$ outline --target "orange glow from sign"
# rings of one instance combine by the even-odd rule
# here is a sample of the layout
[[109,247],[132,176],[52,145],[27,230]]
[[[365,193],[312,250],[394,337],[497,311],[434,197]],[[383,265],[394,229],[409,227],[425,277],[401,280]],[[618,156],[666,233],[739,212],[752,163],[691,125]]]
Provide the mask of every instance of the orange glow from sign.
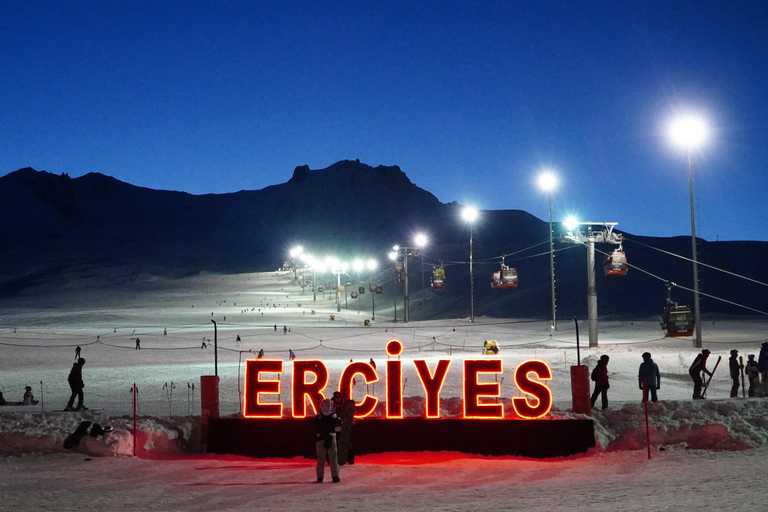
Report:
[[[403,417],[402,362],[398,360],[388,360],[386,363],[386,393],[387,397],[386,404],[386,418],[398,419]],[[390,357],[398,357],[402,352],[403,346],[401,342],[397,340],[390,340],[386,346],[386,351]]]
[[[281,394],[281,383],[279,374],[283,372],[283,361],[268,359],[248,359],[246,363],[246,370],[243,417],[254,418],[281,418],[283,413],[283,404],[279,402],[270,402],[262,401],[262,394]],[[278,373],[277,379],[262,378],[264,373]]]
[[489,419],[503,419],[503,405],[498,403],[481,403],[480,399],[485,397],[496,398],[500,396],[500,386],[498,382],[479,382],[479,375],[484,374],[498,374],[502,372],[502,359],[482,359],[480,360],[464,360],[464,418]]
[[[292,401],[292,416],[295,418],[303,418],[307,416],[307,406],[305,398],[309,398],[309,404],[313,410],[313,414],[317,414],[320,409],[320,402],[327,397],[322,393],[328,383],[329,377],[328,369],[322,361],[316,360],[304,360],[294,359],[293,364]],[[313,376],[313,380],[307,381],[307,376]]]
[[426,396],[426,418],[439,418],[440,414],[440,392],[444,383],[447,373],[452,360],[439,360],[435,369],[434,373],[430,372],[425,360],[414,360],[413,362],[425,392]]
[[525,419],[535,419],[540,418],[548,414],[552,406],[552,398],[551,391],[546,384],[529,379],[532,372],[538,379],[543,381],[552,379],[552,375],[551,370],[546,362],[539,360],[531,360],[521,363],[515,370],[514,377],[516,385],[520,391],[534,397],[535,405],[530,405],[528,397],[512,397],[512,405],[516,413],[521,417]]
[[[378,381],[378,375],[375,369],[369,363],[361,362],[354,362],[347,365],[340,378],[339,386],[339,390],[346,400],[353,399],[352,393],[353,389],[352,383],[355,375],[361,375],[367,385]],[[363,398],[359,403],[355,402],[355,418],[363,418],[373,413],[378,402],[378,398],[369,394],[365,394]]]

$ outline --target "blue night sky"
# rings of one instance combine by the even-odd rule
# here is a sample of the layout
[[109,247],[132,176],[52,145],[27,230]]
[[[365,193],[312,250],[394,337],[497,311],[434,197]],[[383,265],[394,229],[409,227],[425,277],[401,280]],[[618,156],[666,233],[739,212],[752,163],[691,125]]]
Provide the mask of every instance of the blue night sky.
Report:
[[44,1],[0,2],[0,176],[26,166],[74,177],[97,171],[140,186],[202,194],[258,189],[287,181],[298,164],[319,170],[343,159],[358,159],[370,165],[398,165],[414,183],[446,202],[456,201],[489,210],[521,209],[547,219],[547,196],[536,187],[537,173],[546,166],[555,170],[561,182],[552,199],[555,221],[574,213],[582,220],[619,222],[619,228],[634,234],[656,236],[691,235],[686,155],[668,141],[667,125],[676,113],[693,111],[709,120],[711,139],[693,154],[698,234],[708,240],[768,240],[766,189],[768,157],[768,1],[542,1],[530,2],[160,1]]

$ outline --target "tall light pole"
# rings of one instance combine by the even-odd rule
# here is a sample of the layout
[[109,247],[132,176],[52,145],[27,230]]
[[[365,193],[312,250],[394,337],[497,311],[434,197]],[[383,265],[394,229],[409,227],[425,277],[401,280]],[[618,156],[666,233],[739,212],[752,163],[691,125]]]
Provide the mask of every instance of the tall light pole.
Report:
[[291,258],[291,264],[294,269],[294,279],[297,280],[297,269],[296,260],[303,252],[303,248],[300,246],[296,246],[290,250],[289,254]]
[[422,299],[422,320],[425,320],[425,304],[426,296],[425,298],[424,273],[424,261],[423,248],[428,244],[428,239],[426,235],[422,233],[418,233],[414,238],[414,242],[416,247],[419,251],[421,258],[421,269]]
[[[370,272],[374,272],[378,266],[378,261],[374,259],[369,259],[366,264],[366,266]],[[371,320],[375,320],[375,299],[376,289],[371,290],[371,288],[369,285],[369,292],[371,293],[372,301],[372,315]]]
[[703,143],[707,135],[707,126],[701,118],[693,116],[685,116],[674,120],[670,126],[670,135],[674,143],[684,149],[687,154],[691,227],[692,260],[693,272],[694,302],[694,320],[695,324],[694,347],[702,347],[698,270],[696,239],[692,160],[691,151]]
[[470,232],[469,245],[469,261],[470,283],[470,322],[474,324],[474,290],[473,267],[473,224],[479,215],[477,208],[467,206],[462,211],[462,217],[469,225]]
[[553,173],[549,172],[544,172],[539,177],[539,185],[541,189],[547,192],[548,196],[549,233],[550,251],[550,267],[551,289],[552,328],[555,332],[557,330],[556,311],[555,277],[554,264],[554,249],[553,234],[552,211],[552,192],[557,183],[557,179]]

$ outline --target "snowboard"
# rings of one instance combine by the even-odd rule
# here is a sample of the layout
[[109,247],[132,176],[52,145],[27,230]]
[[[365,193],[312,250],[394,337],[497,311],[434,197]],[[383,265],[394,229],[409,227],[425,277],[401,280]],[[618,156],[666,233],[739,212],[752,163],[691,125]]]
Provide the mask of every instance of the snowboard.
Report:
[[337,437],[337,458],[339,465],[343,465],[348,462],[354,464],[354,456],[352,453],[351,439],[355,410],[355,402],[352,400],[347,400],[344,404],[343,413],[341,418],[342,424],[342,428]]
[[702,397],[706,397],[706,392],[712,380],[713,376],[717,369],[719,365],[722,358],[721,356],[718,356],[718,358],[710,376],[706,383],[704,385],[702,389],[701,394]]

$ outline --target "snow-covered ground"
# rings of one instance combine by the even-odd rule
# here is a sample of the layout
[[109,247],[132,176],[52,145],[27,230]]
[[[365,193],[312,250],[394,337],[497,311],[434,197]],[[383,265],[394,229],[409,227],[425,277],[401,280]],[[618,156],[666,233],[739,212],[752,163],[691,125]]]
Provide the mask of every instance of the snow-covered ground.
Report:
[[[263,348],[268,357],[288,359],[288,348],[301,357],[319,357],[328,363],[333,384],[347,361],[386,361],[385,342],[396,337],[404,343],[406,414],[420,415],[422,391],[408,360],[480,357],[483,340],[492,339],[500,344],[504,370],[501,386],[504,403],[517,394],[510,374],[518,362],[535,357],[547,361],[553,371],[554,416],[571,417],[569,368],[578,361],[574,324],[562,321],[552,334],[547,321],[477,318],[473,325],[466,320],[392,323],[392,312],[377,303],[376,318],[368,328],[362,324],[371,317],[369,295],[337,311],[334,299],[298,289],[288,273],[265,273],[233,276],[204,275],[174,280],[145,277],[106,285],[81,279],[53,293],[23,295],[0,304],[0,387],[7,401],[20,400],[25,386],[30,385],[41,403],[34,407],[0,406],[0,448],[4,503],[21,510],[103,510],[118,507],[124,510],[268,509],[273,510],[388,507],[413,509],[656,510],[709,506],[716,511],[736,496],[739,504],[759,510],[763,501],[757,487],[768,448],[768,398],[729,399],[728,350],[757,354],[768,324],[763,320],[707,318],[703,325],[705,345],[712,350],[710,370],[718,356],[724,357],[704,401],[691,402],[691,383],[686,371],[697,352],[689,338],[665,339],[656,320],[600,322],[599,348],[588,348],[586,324],[581,325],[580,363],[593,366],[602,353],[610,355],[610,409],[594,413],[598,447],[591,454],[560,460],[536,461],[510,457],[493,458],[454,453],[404,453],[360,456],[358,465],[342,468],[343,493],[333,486],[313,484],[313,461],[299,459],[266,461],[203,455],[198,423],[200,375],[219,373],[222,416],[240,412],[243,362]],[[652,457],[647,460],[645,422],[636,372],[645,351],[651,352],[663,375],[659,403],[649,405]],[[78,345],[84,358],[85,404],[94,410],[82,413],[58,413],[70,394],[65,380]],[[115,427],[106,437],[86,438],[74,452],[63,449],[62,440],[84,419]],[[445,415],[455,414],[461,373],[453,364],[443,392]],[[138,458],[133,458],[133,383],[138,387]],[[354,393],[369,392],[383,398],[382,384],[363,389],[360,382]],[[217,321],[217,362],[212,348],[200,348],[214,340],[213,320]]]

